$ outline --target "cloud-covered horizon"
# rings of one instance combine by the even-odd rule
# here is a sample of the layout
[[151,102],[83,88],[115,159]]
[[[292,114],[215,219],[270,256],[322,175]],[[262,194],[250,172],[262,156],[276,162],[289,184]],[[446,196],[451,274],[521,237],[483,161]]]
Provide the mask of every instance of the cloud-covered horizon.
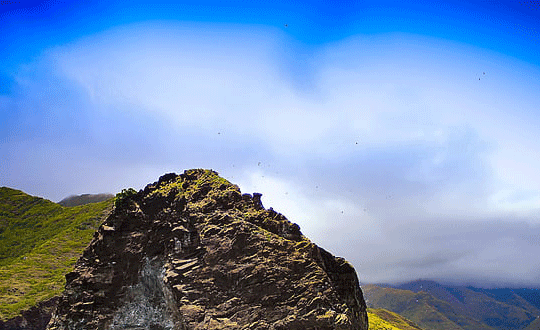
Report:
[[0,183],[57,201],[71,194],[114,192],[126,187],[142,188],[163,174],[196,167],[212,168],[247,192],[262,192],[264,206],[273,208],[301,226],[303,233],[319,245],[353,262],[361,282],[401,282],[418,278],[509,285],[540,285],[538,232],[540,228],[540,180],[537,137],[540,81],[539,67],[496,52],[457,42],[404,33],[363,34],[320,45],[304,45],[275,28],[244,24],[202,24],[154,21],[118,27],[45,50],[37,59],[20,67],[14,75],[14,92],[0,96],[0,109],[6,113],[0,144]]

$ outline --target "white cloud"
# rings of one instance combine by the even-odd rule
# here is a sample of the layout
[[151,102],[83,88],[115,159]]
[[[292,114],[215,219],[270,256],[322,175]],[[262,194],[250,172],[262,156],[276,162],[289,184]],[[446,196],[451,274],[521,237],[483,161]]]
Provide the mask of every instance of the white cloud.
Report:
[[[353,38],[321,47],[306,46],[312,56],[295,56],[293,42],[274,30],[250,26],[205,26],[163,22],[152,22],[116,29],[49,50],[39,62],[30,64],[17,77],[22,95],[1,103],[20,112],[13,127],[32,127],[37,136],[22,138],[0,150],[4,163],[15,149],[20,151],[2,174],[14,184],[40,182],[44,195],[48,180],[58,179],[84,163],[77,173],[86,179],[79,181],[74,173],[53,187],[69,194],[131,186],[140,187],[165,173],[191,167],[212,167],[248,192],[262,192],[265,206],[272,207],[300,225],[304,233],[318,244],[354,261],[364,279],[372,281],[444,275],[445,271],[479,276],[483,268],[472,263],[473,259],[498,263],[536,250],[529,245],[517,245],[501,254],[500,247],[485,248],[475,241],[475,236],[452,237],[445,224],[470,226],[480,235],[476,222],[497,229],[517,219],[536,224],[540,219],[532,215],[540,204],[539,150],[534,143],[539,120],[533,110],[540,108],[538,75],[523,76],[523,71],[539,69],[490,52],[453,43],[407,35],[385,35]],[[300,57],[303,65],[300,78],[287,72]],[[522,259],[525,273],[538,261],[533,256],[529,262]],[[498,231],[485,237],[502,240]],[[63,132],[69,132],[69,141],[63,141]],[[34,139],[42,139],[39,152]],[[524,231],[515,231],[512,237],[520,237]],[[426,238],[424,247],[415,243]],[[106,178],[93,181],[92,176]]]
[[[299,224],[304,234],[318,244],[329,244],[335,247],[341,243],[340,233],[347,238],[350,233],[343,233],[342,230],[352,230],[359,239],[376,240],[381,234],[381,228],[377,222],[362,205],[349,200],[327,195],[323,192],[319,192],[317,186],[310,190],[298,185],[291,181],[286,181],[274,176],[263,170],[247,171],[238,183],[244,192],[263,192],[262,201],[266,208],[271,207],[278,212],[282,213],[291,221]],[[355,228],[348,228],[353,223]],[[362,227],[361,231],[356,229]]]

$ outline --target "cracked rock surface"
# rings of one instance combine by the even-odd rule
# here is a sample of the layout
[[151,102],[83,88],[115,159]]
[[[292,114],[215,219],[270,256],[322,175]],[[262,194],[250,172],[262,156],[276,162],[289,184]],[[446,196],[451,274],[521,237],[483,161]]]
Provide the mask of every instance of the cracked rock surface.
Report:
[[186,170],[183,174],[167,174],[137,193],[118,200],[113,211],[96,233],[93,240],[77,263],[74,271],[66,275],[66,289],[48,326],[49,330],[72,329],[172,329],[176,330],[201,329],[368,329],[366,307],[354,268],[342,258],[336,257],[311,242],[300,232],[300,228],[272,209],[265,209],[261,203],[261,194],[242,194],[237,186],[220,177],[213,170]]

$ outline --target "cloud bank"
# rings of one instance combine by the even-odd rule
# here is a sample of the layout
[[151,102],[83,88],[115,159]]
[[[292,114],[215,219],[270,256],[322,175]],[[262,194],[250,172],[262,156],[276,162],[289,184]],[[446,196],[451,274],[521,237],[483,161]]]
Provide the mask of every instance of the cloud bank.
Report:
[[405,34],[361,35],[321,46],[302,45],[275,29],[249,25],[197,24],[156,21],[120,27],[46,50],[39,59],[20,68],[13,92],[0,98],[0,109],[7,114],[1,130],[0,161],[2,184],[55,200],[78,193],[114,192],[129,186],[140,188],[165,173],[196,167],[215,169],[246,192],[263,192],[263,204],[285,214],[318,244],[353,261],[362,282],[404,281],[420,277],[479,284],[538,285],[540,281],[538,232],[540,199],[539,148],[534,139],[538,125],[540,73],[537,67],[499,54],[457,43]]

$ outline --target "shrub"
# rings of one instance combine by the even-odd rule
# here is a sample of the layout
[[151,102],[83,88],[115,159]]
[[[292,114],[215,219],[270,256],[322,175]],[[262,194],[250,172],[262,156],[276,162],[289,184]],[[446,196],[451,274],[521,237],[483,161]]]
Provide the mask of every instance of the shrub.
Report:
[[121,205],[123,205],[128,199],[137,194],[137,192],[136,190],[132,188],[127,188],[129,189],[122,189],[122,191],[115,196],[115,206],[118,207]]

